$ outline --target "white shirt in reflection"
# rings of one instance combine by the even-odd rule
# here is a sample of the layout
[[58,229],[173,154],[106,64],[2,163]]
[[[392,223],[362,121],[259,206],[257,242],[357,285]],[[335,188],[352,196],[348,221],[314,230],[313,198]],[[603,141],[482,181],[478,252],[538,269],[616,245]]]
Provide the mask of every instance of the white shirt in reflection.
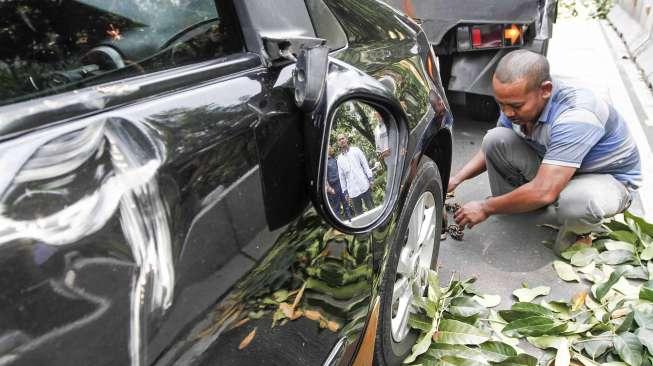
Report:
[[350,146],[347,152],[341,152],[337,159],[340,182],[342,190],[347,193],[350,197],[356,197],[367,191],[370,186],[370,181],[373,176],[372,172],[363,153],[358,147]]

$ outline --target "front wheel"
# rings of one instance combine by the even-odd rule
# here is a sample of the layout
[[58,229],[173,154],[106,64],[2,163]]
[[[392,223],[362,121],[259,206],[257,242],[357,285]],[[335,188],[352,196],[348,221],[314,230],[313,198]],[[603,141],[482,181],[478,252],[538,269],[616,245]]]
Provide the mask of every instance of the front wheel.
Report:
[[398,222],[393,244],[389,254],[387,265],[382,282],[380,296],[380,310],[379,325],[377,329],[375,353],[375,365],[399,365],[409,353],[418,336],[417,332],[408,327],[408,317],[417,310],[412,303],[414,294],[425,294],[429,270],[436,268],[443,212],[442,183],[436,164],[428,158],[424,157],[408,194]]

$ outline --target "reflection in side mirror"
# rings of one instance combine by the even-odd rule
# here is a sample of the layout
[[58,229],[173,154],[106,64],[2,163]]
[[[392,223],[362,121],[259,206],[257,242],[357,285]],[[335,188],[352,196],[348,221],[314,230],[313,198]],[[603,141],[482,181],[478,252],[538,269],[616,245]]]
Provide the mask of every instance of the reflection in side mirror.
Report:
[[328,204],[332,214],[347,226],[356,227],[364,227],[379,218],[388,200],[396,167],[398,142],[395,124],[390,115],[379,108],[357,100],[350,100],[340,105],[334,113],[329,134],[329,144],[327,148],[327,160],[324,187]]

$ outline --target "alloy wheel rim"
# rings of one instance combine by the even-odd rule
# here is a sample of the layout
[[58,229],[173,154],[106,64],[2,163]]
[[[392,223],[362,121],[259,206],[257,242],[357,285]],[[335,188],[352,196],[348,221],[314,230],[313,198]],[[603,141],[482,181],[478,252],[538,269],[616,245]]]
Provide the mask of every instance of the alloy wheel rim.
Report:
[[436,211],[434,195],[430,192],[424,192],[419,198],[411,213],[405,244],[400,252],[392,295],[391,316],[391,324],[392,336],[395,342],[401,342],[409,333],[408,319],[411,313],[415,313],[416,309],[412,302],[414,293],[424,294],[427,285],[428,274],[431,267],[436,227]]

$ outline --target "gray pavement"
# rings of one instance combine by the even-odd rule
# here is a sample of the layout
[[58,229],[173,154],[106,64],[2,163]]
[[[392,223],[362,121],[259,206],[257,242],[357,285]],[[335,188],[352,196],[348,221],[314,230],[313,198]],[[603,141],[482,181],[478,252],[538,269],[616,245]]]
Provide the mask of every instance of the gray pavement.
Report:
[[[541,210],[527,215],[504,215],[494,216],[470,230],[466,230],[464,240],[459,242],[449,238],[441,243],[439,258],[441,276],[443,283],[454,273],[462,278],[477,277],[476,288],[485,293],[501,295],[502,301],[498,308],[508,308],[513,302],[512,291],[526,283],[530,288],[542,285],[551,286],[551,294],[545,298],[549,300],[568,299],[574,294],[588,288],[588,284],[566,283],[559,279],[551,264],[556,258],[549,246],[555,237],[555,231],[537,224],[554,223],[554,218],[548,210]],[[650,119],[647,108],[653,95],[644,83],[637,83],[637,74],[628,70],[630,60],[622,58],[622,45],[608,24],[596,20],[576,19],[559,19],[555,26],[548,56],[554,76],[582,84],[595,90],[610,100],[629,123],[629,127],[636,139],[642,155],[645,182],[635,209],[651,219],[653,202],[653,155],[647,137]],[[453,171],[459,169],[478,149],[485,131],[494,126],[493,122],[472,121],[462,107],[454,108],[454,154]],[[480,200],[490,195],[486,173],[458,187],[454,201],[462,203],[472,200]]]

